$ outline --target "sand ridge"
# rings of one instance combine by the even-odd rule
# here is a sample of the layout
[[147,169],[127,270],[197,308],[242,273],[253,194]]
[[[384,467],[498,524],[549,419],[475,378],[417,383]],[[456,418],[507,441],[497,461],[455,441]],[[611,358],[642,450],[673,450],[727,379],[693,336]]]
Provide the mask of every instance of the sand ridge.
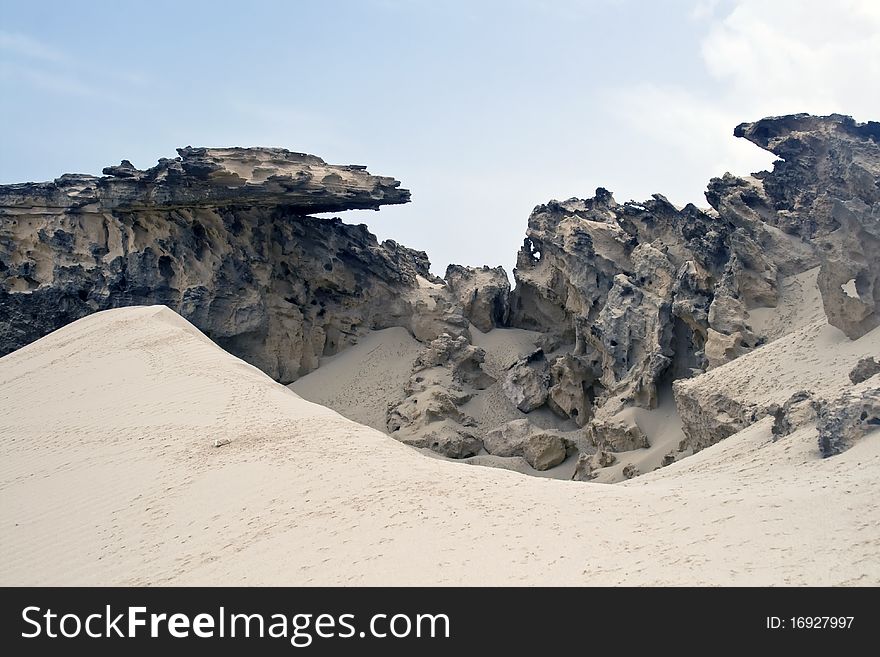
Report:
[[[549,480],[430,459],[386,436],[299,397],[249,365],[222,351],[171,310],[155,306],[111,310],[86,317],[0,360],[0,527],[0,584],[255,584],[494,585],[517,584],[880,584],[880,484],[875,475],[880,462],[880,442],[875,432],[840,456],[822,461],[815,450],[815,430],[805,429],[773,444],[767,419],[686,460],[619,486]],[[219,436],[232,442],[214,448]]]

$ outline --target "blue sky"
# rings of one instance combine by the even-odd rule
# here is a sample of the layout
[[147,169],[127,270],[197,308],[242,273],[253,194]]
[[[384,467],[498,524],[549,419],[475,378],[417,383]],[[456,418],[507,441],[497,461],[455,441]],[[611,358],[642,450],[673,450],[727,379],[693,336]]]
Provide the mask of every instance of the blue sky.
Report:
[[676,0],[648,2],[634,0],[465,2],[415,0],[203,2],[57,2],[0,0],[1,183],[51,179],[65,172],[96,173],[124,158],[145,169],[180,146],[268,145],[313,153],[335,164],[366,164],[373,173],[395,176],[414,192],[411,205],[342,215],[348,221],[366,223],[379,235],[428,252],[438,274],[449,262],[512,266],[532,207],[551,198],[590,196],[598,185],[611,189],[619,201],[665,193],[673,202],[705,204],[702,193],[709,178],[727,171],[744,174],[767,166],[773,158],[731,136],[736,123],[771,114],[842,111],[863,120],[880,118],[880,77],[880,3],[870,0]]

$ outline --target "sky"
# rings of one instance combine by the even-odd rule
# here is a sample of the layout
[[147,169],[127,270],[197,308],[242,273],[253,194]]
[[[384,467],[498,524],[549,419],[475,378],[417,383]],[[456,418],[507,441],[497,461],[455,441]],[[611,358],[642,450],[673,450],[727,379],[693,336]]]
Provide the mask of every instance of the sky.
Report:
[[334,164],[365,164],[373,174],[394,176],[413,192],[411,204],[340,214],[346,222],[367,224],[377,235],[429,253],[433,272],[442,275],[448,263],[513,267],[532,208],[553,198],[590,197],[599,185],[611,190],[619,202],[662,193],[674,203],[707,206],[703,194],[709,178],[727,173],[745,174],[769,167],[774,157],[731,135],[737,123],[779,114],[843,112],[861,121],[880,119],[880,1],[874,0],[490,0],[360,0],[80,2],[0,1],[0,183],[50,180],[66,172],[93,173],[124,158],[145,169],[181,146],[274,146],[315,154]]

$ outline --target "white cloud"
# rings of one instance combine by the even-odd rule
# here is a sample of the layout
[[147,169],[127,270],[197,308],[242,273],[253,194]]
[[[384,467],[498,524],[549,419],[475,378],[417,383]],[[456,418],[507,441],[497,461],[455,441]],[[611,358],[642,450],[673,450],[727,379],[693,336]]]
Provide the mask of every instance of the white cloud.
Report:
[[760,114],[800,111],[823,113],[835,111],[851,114],[862,120],[877,118],[868,114],[880,111],[880,3],[875,0],[845,0],[831,4],[825,0],[740,0],[729,14],[713,23],[702,43],[702,55],[708,71],[728,88],[725,99],[742,98],[744,106],[752,106]]
[[638,132],[645,141],[644,160],[634,163],[634,172],[645,178],[654,170],[657,182],[674,202],[701,202],[705,181],[726,171],[741,175],[768,167],[774,157],[731,135],[736,124],[773,115],[807,112],[817,114],[846,113],[861,121],[880,119],[880,3],[876,0],[843,0],[834,4],[821,0],[738,0],[726,11],[719,11],[715,2],[702,0],[694,5],[691,18],[702,18],[701,59],[710,82],[704,88],[660,83],[631,85],[620,88],[610,95],[608,108],[627,130]]
[[[734,127],[745,119],[752,118],[712,98],[706,98],[681,88],[645,84],[619,89],[612,96],[617,115],[645,138],[661,147],[649,150],[665,160],[657,163],[658,175],[664,175],[663,169],[700,170],[700,192],[708,178],[725,172],[748,173],[767,166],[773,158],[752,145],[732,136]],[[663,192],[679,198],[686,195],[686,200],[700,201],[692,197],[695,190],[675,184],[673,189]]]

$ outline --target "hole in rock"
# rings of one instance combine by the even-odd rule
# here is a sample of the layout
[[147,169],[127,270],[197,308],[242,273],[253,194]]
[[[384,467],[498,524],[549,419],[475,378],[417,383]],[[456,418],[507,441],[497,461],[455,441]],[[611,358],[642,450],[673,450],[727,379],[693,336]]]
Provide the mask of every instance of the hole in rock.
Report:
[[841,285],[841,289],[848,297],[856,299],[860,299],[856,286],[856,281],[854,277],[844,284]]

